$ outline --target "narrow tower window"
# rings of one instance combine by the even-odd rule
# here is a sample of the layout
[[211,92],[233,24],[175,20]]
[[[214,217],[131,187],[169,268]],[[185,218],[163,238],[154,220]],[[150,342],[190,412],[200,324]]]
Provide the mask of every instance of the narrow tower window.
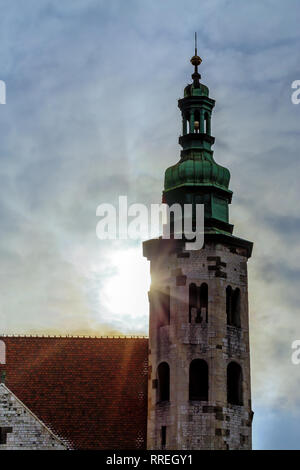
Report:
[[199,290],[200,303],[200,307],[201,321],[209,322],[208,321],[208,286],[206,283],[202,283]]
[[189,123],[189,133],[194,133],[194,110],[192,109],[190,110]]
[[231,314],[232,296],[232,290],[231,286],[228,286],[226,289],[226,306],[227,324],[230,325],[231,325]]
[[193,282],[189,287],[189,323],[200,323],[204,321],[208,323],[208,286],[206,283],[202,283],[200,287],[197,287]]
[[236,405],[243,405],[243,383],[242,370],[240,365],[235,362],[231,362],[227,368],[227,399],[228,403]]
[[205,360],[200,359],[196,359],[191,362],[189,372],[189,400],[195,400],[208,401],[208,366]]
[[197,287],[193,282],[189,287],[189,323],[193,322],[192,321],[192,318],[194,321],[196,314],[197,316]]
[[241,326],[240,317],[240,290],[241,289],[237,288],[233,291],[232,300],[232,322],[233,326],[239,327]]
[[209,135],[211,134],[210,117],[208,113],[207,112],[204,114],[205,128],[205,133]]
[[170,369],[168,364],[169,363],[164,362],[160,363],[157,370],[158,382],[158,401],[160,402],[165,401],[169,401],[170,391]]
[[195,133],[199,133],[200,129],[200,113],[197,109],[194,114],[194,131]]
[[186,117],[183,113],[182,118],[182,134],[185,135],[187,134],[187,122],[188,122]]
[[237,287],[234,291],[230,285],[226,289],[226,306],[227,324],[233,326],[239,327],[241,326],[240,317],[240,289],[238,288]]

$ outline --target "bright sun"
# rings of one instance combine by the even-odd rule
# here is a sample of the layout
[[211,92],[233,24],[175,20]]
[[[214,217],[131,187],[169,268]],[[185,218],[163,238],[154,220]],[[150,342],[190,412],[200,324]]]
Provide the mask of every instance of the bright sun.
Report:
[[100,294],[102,304],[111,315],[106,320],[113,326],[125,333],[148,334],[148,313],[149,309],[148,302],[148,293],[150,286],[150,269],[149,262],[142,256],[141,247],[121,251],[117,251],[111,258],[112,267],[115,269],[115,273],[107,279]]

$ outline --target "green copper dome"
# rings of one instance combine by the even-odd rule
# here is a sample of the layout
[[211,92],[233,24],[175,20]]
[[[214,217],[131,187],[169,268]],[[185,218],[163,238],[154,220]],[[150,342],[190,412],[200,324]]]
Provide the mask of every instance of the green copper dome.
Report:
[[204,157],[195,159],[187,159],[179,161],[178,163],[168,168],[165,173],[165,179],[164,190],[167,191],[182,186],[215,186],[227,190],[229,185],[230,177],[230,173],[228,169],[218,164],[212,159],[210,160]]
[[193,212],[193,222],[195,222],[196,207],[199,203],[204,205],[204,221],[205,233],[232,233],[233,227],[229,222],[229,210],[228,206],[231,202],[232,192],[229,188],[230,174],[229,170],[214,161],[212,146],[215,140],[211,133],[211,124],[212,112],[216,101],[209,97],[209,90],[207,86],[200,82],[201,76],[197,70],[202,61],[195,48],[195,54],[190,61],[195,69],[192,75],[193,82],[184,88],[184,97],[178,100],[178,106],[181,112],[182,122],[182,133],[179,138],[179,143],[182,148],[179,162],[169,167],[165,172],[165,176],[163,196],[163,201],[170,207],[174,204],[180,204],[184,211],[185,204],[191,204]]
[[184,97],[193,96],[204,96],[208,97],[209,95],[209,90],[207,86],[201,83],[198,83],[200,84],[196,87],[194,84],[190,84],[185,87],[184,92]]

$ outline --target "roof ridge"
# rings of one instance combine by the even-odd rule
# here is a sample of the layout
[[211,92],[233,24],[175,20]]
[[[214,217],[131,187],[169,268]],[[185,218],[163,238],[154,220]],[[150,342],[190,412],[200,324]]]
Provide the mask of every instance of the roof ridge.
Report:
[[37,335],[21,334],[0,334],[0,338],[57,338],[63,338],[68,339],[66,338],[79,339],[148,339],[148,335],[103,335],[99,336],[85,335],[42,335],[35,334]]

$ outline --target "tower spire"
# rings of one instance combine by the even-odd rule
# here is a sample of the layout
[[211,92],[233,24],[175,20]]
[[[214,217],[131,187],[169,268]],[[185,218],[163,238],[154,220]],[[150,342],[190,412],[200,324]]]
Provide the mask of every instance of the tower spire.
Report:
[[[253,414],[251,403],[247,269],[247,260],[251,256],[252,242],[233,236],[233,226],[229,221],[229,206],[233,192],[229,189],[230,171],[215,162],[212,147],[215,138],[211,135],[211,117],[215,102],[209,95],[209,88],[202,83],[194,85],[199,79],[198,66],[201,60],[197,53],[197,37],[195,33],[195,55],[190,61],[195,68],[193,75],[194,82],[184,88],[184,97],[178,101],[182,119],[182,134],[178,140],[182,148],[179,161],[166,170],[163,197],[170,210],[174,205],[181,207],[181,214],[169,218],[170,239],[163,237],[145,241],[143,245],[144,255],[151,261],[151,285],[149,293],[150,312],[149,329],[149,352],[147,448],[153,450],[166,449],[215,449],[251,449],[251,426]],[[179,239],[186,220],[190,220],[193,230],[201,233],[197,220],[197,208],[200,204],[204,206],[204,244],[202,249],[185,247],[186,238]],[[185,212],[187,206],[192,207],[192,212]]]
[[199,88],[200,84],[201,75],[198,72],[198,66],[201,64],[202,60],[198,55],[197,52],[197,34],[195,31],[195,54],[191,59],[190,61],[195,68],[195,70],[193,74],[192,75],[193,83],[195,88]]
[[[190,61],[195,68],[193,82],[184,88],[184,97],[178,101],[182,119],[182,134],[178,140],[182,148],[179,162],[166,169],[163,196],[163,201],[170,209],[176,205],[181,211],[169,218],[170,238],[163,237],[145,241],[143,245],[143,253],[151,263],[151,285],[149,293],[150,312],[149,329],[149,351],[147,448],[153,450],[166,449],[215,449],[251,449],[251,425],[253,416],[251,401],[247,269],[247,260],[251,255],[252,243],[233,235],[233,226],[229,221],[229,206],[233,194],[229,188],[230,174],[228,169],[218,164],[213,157],[214,138],[211,134],[211,117],[215,102],[209,95],[209,88],[199,81],[198,67],[202,61],[197,52],[197,36],[195,33],[195,54]],[[185,244],[186,238],[179,239],[188,219],[197,234],[204,232],[204,244],[202,248],[188,248]],[[201,229],[197,221],[197,207],[201,204],[204,208]],[[191,212],[185,212],[187,207],[192,208]]]

